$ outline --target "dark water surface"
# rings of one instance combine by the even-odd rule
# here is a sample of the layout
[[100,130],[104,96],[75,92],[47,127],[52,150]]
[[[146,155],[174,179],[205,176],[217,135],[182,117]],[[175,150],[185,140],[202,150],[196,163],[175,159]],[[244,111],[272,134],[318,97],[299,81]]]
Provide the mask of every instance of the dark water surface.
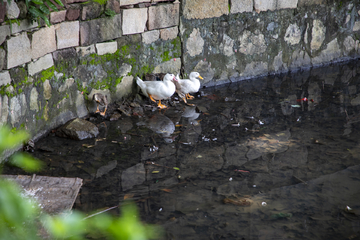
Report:
[[[51,134],[37,142],[34,156],[44,161],[48,167],[38,175],[70,177],[80,177],[85,181],[74,208],[88,213],[117,205],[127,198],[136,200],[144,222],[161,225],[165,231],[164,239],[360,239],[360,97],[360,61],[321,68],[239,82],[201,90],[194,100],[190,100],[196,107],[185,106],[183,102],[172,102],[170,109],[159,111],[146,110],[142,113],[129,116],[123,115],[118,121],[96,120],[101,134],[95,139],[77,141],[59,138]],[[5,173],[15,173],[15,169],[7,168]],[[151,104],[145,99],[144,104]]]

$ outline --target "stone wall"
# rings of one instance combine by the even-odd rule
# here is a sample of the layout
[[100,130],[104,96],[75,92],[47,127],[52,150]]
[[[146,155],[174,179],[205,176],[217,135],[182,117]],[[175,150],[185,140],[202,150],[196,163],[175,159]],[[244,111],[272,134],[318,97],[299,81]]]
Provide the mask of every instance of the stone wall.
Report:
[[[96,105],[91,99],[94,92],[101,92],[107,95],[110,102],[122,99],[132,94],[137,90],[134,83],[134,76],[144,76],[145,73],[180,72],[181,64],[181,44],[178,32],[180,4],[172,1],[160,1],[108,0],[105,5],[97,2],[85,2],[81,0],[66,0],[64,10],[51,13],[49,17],[52,25],[48,27],[42,23],[29,23],[27,19],[3,22],[0,29],[0,124],[8,124],[15,129],[23,128],[29,131],[35,140],[48,131],[76,117],[83,117],[96,110]],[[8,19],[15,19],[22,15],[18,2],[12,2],[6,13]]]
[[[183,0],[116,0],[102,1],[64,0],[65,8],[57,12],[51,12],[49,18],[52,24],[49,28],[41,22],[31,23],[21,17],[25,15],[22,1],[0,5],[0,124],[10,124],[14,129],[22,128],[27,129],[35,140],[51,129],[56,127],[75,117],[83,117],[97,108],[91,99],[94,92],[104,92],[112,102],[130,96],[138,90],[134,83],[134,76],[144,77],[146,73],[172,72],[186,75],[195,70],[199,72],[204,78],[202,85],[207,86],[269,74],[316,66],[359,57],[360,17],[360,0],[335,1],[327,0]],[[6,13],[5,19],[1,13]]]
[[271,0],[267,1],[257,0],[183,0],[181,5],[180,28],[180,34],[183,45],[183,66],[186,73],[195,70],[200,72],[205,78],[203,84],[212,85],[270,74],[288,71],[306,67],[314,67],[360,56],[359,42],[360,32],[360,1],[293,0]]

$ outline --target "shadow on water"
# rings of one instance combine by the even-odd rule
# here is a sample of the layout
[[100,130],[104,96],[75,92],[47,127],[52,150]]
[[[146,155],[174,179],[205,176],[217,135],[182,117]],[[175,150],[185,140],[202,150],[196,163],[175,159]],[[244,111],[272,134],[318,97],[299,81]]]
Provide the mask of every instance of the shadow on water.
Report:
[[[191,103],[195,103],[196,107],[185,106],[183,102],[175,103],[167,110],[157,111],[145,110],[141,115],[125,116],[116,121],[96,121],[101,134],[95,139],[76,141],[57,137],[51,134],[37,142],[34,156],[44,161],[48,168],[38,173],[42,175],[84,178],[84,184],[75,205],[76,209],[87,212],[116,205],[128,198],[136,200],[144,221],[161,225],[166,233],[163,239],[359,239],[360,233],[360,146],[359,130],[360,126],[360,64],[355,62],[345,64],[274,76],[203,89]],[[7,168],[5,173],[14,173],[15,169]]]

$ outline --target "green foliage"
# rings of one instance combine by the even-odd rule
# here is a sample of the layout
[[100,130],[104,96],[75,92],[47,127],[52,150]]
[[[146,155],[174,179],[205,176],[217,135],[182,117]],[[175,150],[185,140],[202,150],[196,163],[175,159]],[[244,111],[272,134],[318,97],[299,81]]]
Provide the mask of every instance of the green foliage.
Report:
[[101,5],[105,5],[107,2],[107,0],[92,0],[95,2],[99,3]]
[[[38,21],[41,17],[49,27],[51,25],[48,16],[50,13],[50,8],[54,11],[58,11],[59,9],[49,0],[25,0],[26,6],[28,10],[28,15],[30,20],[33,21]],[[64,7],[63,3],[59,0],[54,0],[59,6]]]
[[113,17],[116,15],[116,12],[110,9],[106,9],[104,13],[105,13],[106,16]]
[[[39,229],[45,229],[49,235],[49,239],[66,240],[85,240],[87,236],[106,236],[105,239],[122,240],[132,240],[159,239],[158,231],[155,227],[142,224],[138,216],[136,205],[133,203],[125,203],[121,208],[121,217],[114,217],[105,213],[96,214],[92,217],[85,218],[85,215],[76,211],[70,214],[64,214],[55,216],[51,216],[41,212],[37,204],[33,201],[21,194],[21,189],[13,182],[0,178],[0,240],[17,240],[21,239],[34,240],[40,240]],[[6,126],[0,127],[0,155],[7,149],[14,149],[20,146],[24,142],[28,140],[29,136],[25,131],[14,129],[12,130]],[[38,160],[35,160],[28,155],[23,155],[20,157],[12,157],[12,162],[26,170],[37,170],[40,166]]]
[[48,79],[49,80],[54,76],[55,72],[55,67],[53,66],[47,69],[42,71],[41,74],[41,81],[44,82]]

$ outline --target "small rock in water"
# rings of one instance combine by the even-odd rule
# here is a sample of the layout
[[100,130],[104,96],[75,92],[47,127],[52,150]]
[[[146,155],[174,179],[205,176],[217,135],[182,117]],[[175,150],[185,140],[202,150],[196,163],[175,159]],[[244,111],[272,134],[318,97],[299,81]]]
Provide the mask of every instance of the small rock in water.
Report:
[[89,138],[93,138],[98,136],[99,132],[98,128],[92,123],[88,121],[78,118],[75,119],[70,121],[61,127],[56,131],[56,135],[60,137],[70,138],[76,140],[83,140]]

